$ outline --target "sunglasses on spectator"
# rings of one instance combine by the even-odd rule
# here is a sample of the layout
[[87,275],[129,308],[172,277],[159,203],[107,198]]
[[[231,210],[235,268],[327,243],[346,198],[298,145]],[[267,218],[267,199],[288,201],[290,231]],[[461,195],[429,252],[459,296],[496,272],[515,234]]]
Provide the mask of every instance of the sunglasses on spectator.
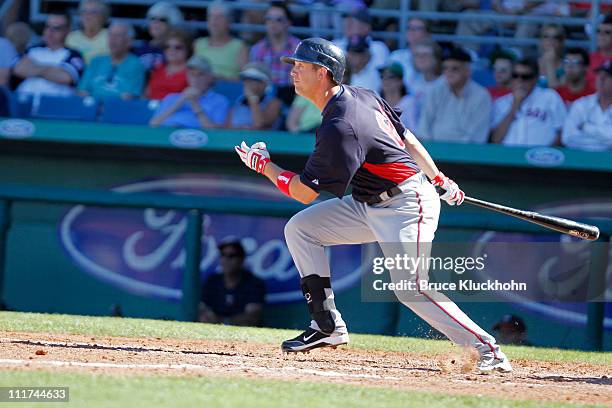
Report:
[[543,39],[550,39],[559,40],[563,39],[563,35],[559,34],[542,34],[541,37]]
[[47,24],[44,26],[46,30],[47,29],[54,31],[60,31],[65,29],[66,27],[66,25],[53,25]]
[[515,79],[519,79],[527,81],[528,80],[533,80],[536,76],[535,74],[531,73],[522,73],[514,72],[513,71],[512,76]]
[[284,22],[286,21],[285,17],[279,16],[265,16],[264,20],[267,22],[271,21],[276,22]]
[[446,71],[457,72],[461,70],[461,66],[455,65],[443,65],[442,68],[443,71]]
[[148,20],[152,21],[156,21],[166,23],[168,23],[168,18],[164,17],[161,17],[156,16],[148,18],[150,19]]
[[424,31],[426,30],[425,26],[413,25],[408,25],[407,30],[410,31]]
[[235,252],[227,252],[223,253],[222,251],[221,255],[222,257],[229,258],[240,258],[241,256],[239,253]]
[[87,15],[91,15],[100,14],[101,12],[101,10],[95,9],[83,9],[79,11],[80,14]]
[[399,79],[399,77],[391,74],[385,74],[381,75],[381,77],[382,80],[395,79]]
[[597,30],[598,35],[599,34],[612,35],[612,30],[605,30],[600,28],[600,29]]
[[563,61],[564,64],[569,65],[583,65],[583,63],[582,59],[578,58],[579,59],[573,58],[565,58]]
[[184,50],[185,48],[185,46],[180,44],[166,44],[165,47],[165,49],[180,50]]

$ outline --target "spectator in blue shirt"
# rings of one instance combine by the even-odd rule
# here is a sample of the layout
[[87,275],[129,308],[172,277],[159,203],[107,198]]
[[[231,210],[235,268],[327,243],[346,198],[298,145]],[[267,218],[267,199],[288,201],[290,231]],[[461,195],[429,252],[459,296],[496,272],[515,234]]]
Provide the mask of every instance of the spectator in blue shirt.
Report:
[[205,58],[198,56],[192,56],[187,63],[187,76],[188,86],[183,92],[169,94],[164,98],[150,122],[152,126],[164,125],[162,126],[213,128],[222,127],[226,119],[230,104],[229,100],[224,96],[213,91],[214,76],[209,62]]
[[96,57],[92,61],[87,67],[78,87],[79,93],[84,96],[90,95],[99,100],[107,98],[116,98],[129,99],[138,98],[142,91],[144,83],[145,73],[144,68],[139,59],[133,54],[129,52],[134,35],[134,30],[131,25],[117,21],[108,28],[108,43],[110,54]]

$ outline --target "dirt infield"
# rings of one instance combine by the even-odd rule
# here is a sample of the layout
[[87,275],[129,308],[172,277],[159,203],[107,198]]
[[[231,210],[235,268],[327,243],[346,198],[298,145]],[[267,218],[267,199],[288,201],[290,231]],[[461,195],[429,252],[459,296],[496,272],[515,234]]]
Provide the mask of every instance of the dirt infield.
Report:
[[332,382],[367,386],[438,392],[452,394],[494,396],[499,399],[513,399],[610,404],[612,400],[612,366],[562,362],[513,361],[515,372],[511,374],[494,373],[485,375],[473,371],[473,358],[465,353],[432,356],[406,352],[376,352],[352,348],[322,349],[305,354],[287,356],[281,353],[278,346],[240,342],[184,341],[153,338],[88,337],[77,335],[64,335],[33,333],[0,332],[0,370],[68,370],[115,375],[146,374],[253,377],[286,380],[302,380]]

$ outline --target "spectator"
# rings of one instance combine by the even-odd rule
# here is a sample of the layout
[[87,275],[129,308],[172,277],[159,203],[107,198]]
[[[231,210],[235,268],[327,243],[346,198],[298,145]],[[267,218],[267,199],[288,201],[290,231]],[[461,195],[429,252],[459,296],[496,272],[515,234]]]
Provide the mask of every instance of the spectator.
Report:
[[10,41],[5,38],[0,37],[0,88],[8,85],[10,77],[10,68],[15,59],[17,55],[16,51]]
[[363,87],[379,93],[381,84],[380,75],[372,58],[368,43],[365,37],[354,36],[350,39],[347,48],[347,62],[350,67],[351,75],[350,85]]
[[590,85],[586,79],[586,74],[589,63],[589,57],[587,52],[581,48],[571,48],[566,51],[564,61],[564,84],[555,89],[569,108],[572,102],[581,97],[595,93],[595,88]]
[[211,62],[214,74],[217,79],[237,80],[242,67],[247,63],[248,57],[248,48],[242,40],[232,37],[230,33],[231,11],[224,1],[216,0],[211,3],[207,9],[208,37],[200,38],[195,42],[195,54],[206,58]]
[[79,7],[79,13],[81,18],[82,30],[76,30],[71,32],[66,39],[67,46],[81,52],[86,64],[90,63],[94,57],[109,53],[108,42],[108,32],[104,27],[110,15],[110,10],[107,4],[101,0],[81,0]]
[[397,62],[393,62],[388,65],[380,69],[381,85],[381,97],[387,101],[391,107],[398,108],[401,112],[400,119],[407,128],[415,133],[418,122],[418,111],[415,97],[408,94],[405,86],[403,82],[403,70],[401,65]]
[[12,22],[6,29],[5,35],[7,39],[11,42],[16,51],[19,56],[24,55],[28,47],[33,36],[32,30],[28,24],[24,22]]
[[226,97],[215,92],[211,89],[214,82],[214,78],[210,64],[206,59],[193,55],[187,63],[188,73],[187,71],[188,86],[183,92],[170,94],[163,99],[149,124],[155,126],[160,125],[182,127],[189,127],[216,128],[224,125],[229,108],[229,102]]
[[299,39],[288,33],[291,22],[291,17],[287,7],[284,3],[272,1],[265,14],[266,36],[252,47],[250,53],[250,61],[261,63],[267,67],[271,75],[272,83],[276,85],[279,96],[286,105],[290,105],[294,97],[294,92],[289,73],[293,65],[281,63],[280,57],[292,54],[299,43]]
[[523,319],[515,315],[504,315],[493,327],[493,329],[496,333],[496,339],[499,344],[511,344],[516,345],[531,346],[532,344],[526,340],[526,334],[527,330]]
[[190,34],[184,30],[177,28],[169,30],[164,46],[164,60],[166,61],[152,72],[149,81],[146,93],[147,98],[157,100],[162,99],[169,94],[182,92],[187,86],[187,69],[186,65],[188,60],[192,54],[192,39]]
[[13,74],[25,80],[16,89],[20,92],[38,95],[43,94],[47,95],[66,96],[74,94],[76,85],[79,80],[84,64],[80,53],[65,46],[65,41],[70,25],[70,18],[67,14],[59,13],[50,13],[47,18],[43,33],[43,45],[35,46],[28,49],[23,57],[13,66]]
[[538,75],[538,63],[533,59],[527,58],[517,61],[513,69],[512,93],[499,98],[494,102],[493,119],[492,142],[513,146],[549,146],[558,144],[561,131],[566,115],[566,108],[559,95],[553,89],[536,87]]
[[108,38],[110,54],[101,56],[95,57],[87,68],[79,84],[79,94],[85,96],[89,95],[98,100],[103,100],[107,98],[116,98],[129,99],[138,98],[142,92],[145,74],[144,69],[139,59],[130,52],[134,35],[134,28],[127,23],[113,22],[109,28]]
[[595,151],[601,151],[612,150],[612,60],[608,60],[597,69],[596,94],[583,97],[575,101],[571,107],[564,126],[562,140],[564,145],[571,148]]
[[548,24],[543,26],[540,32],[539,55],[538,61],[540,76],[540,86],[554,88],[561,84],[561,78],[564,76],[563,67],[564,43],[565,39],[565,31],[562,26],[553,24]]
[[134,52],[140,59],[147,72],[149,72],[160,65],[164,62],[163,47],[165,43],[166,37],[172,27],[176,27],[183,23],[183,16],[179,8],[170,2],[161,1],[155,3],[148,9],[146,17],[148,22],[147,28],[150,39],[147,43],[135,48]]
[[500,97],[508,94],[512,92],[511,86],[512,78],[512,72],[514,61],[514,57],[511,53],[504,51],[496,51],[492,57],[492,63],[495,82],[496,84],[487,88],[493,100],[495,100]]
[[199,321],[206,323],[219,323],[243,326],[257,326],[261,324],[262,315],[266,291],[265,282],[255,276],[243,266],[246,256],[244,248],[238,239],[230,238],[225,240],[218,246],[220,253],[220,264],[221,273],[212,274],[206,280],[202,287],[202,294],[200,308]]
[[454,48],[448,52],[443,61],[443,70],[444,80],[433,86],[426,94],[419,122],[417,136],[425,140],[461,142],[486,143],[488,137],[491,108],[491,98],[486,89],[470,79],[471,75],[471,57],[466,51],[460,48]]
[[608,60],[612,60],[612,13],[608,13],[597,29],[597,50],[590,54],[589,63],[589,67],[587,77],[588,82],[594,87],[596,75],[595,70]]
[[282,123],[281,118],[281,100],[274,95],[269,72],[266,67],[261,64],[255,63],[248,63],[240,73],[240,77],[243,82],[244,94],[240,96],[230,110],[226,122],[226,127],[236,129],[260,130],[267,129],[278,129]]
[[[538,16],[542,15],[557,16],[569,16],[569,7],[566,0],[493,0],[492,5],[492,9],[498,13],[508,15],[515,15]],[[531,23],[521,23],[517,24],[514,33],[515,38],[534,38],[537,34],[538,24]],[[523,49],[523,53],[528,52],[528,49]]]
[[372,28],[372,21],[367,8],[360,8],[352,13],[345,16],[344,23],[344,37],[339,39],[333,40],[335,44],[345,51],[348,51],[348,47],[350,39],[356,37],[364,37],[370,50],[372,62],[375,68],[383,66],[386,62],[389,56],[389,51],[387,47],[383,42],[373,40],[370,35]]
[[307,99],[297,94],[290,108],[286,121],[286,126],[287,130],[293,133],[311,133],[315,131],[321,123],[322,119],[321,113],[315,105]]
[[414,64],[416,73],[413,78],[408,84],[408,88],[413,95],[417,98],[417,101],[422,101],[426,92],[442,80],[440,75],[441,67],[442,49],[435,41],[430,38],[417,43],[413,48]]
[[400,49],[392,52],[389,57],[390,60],[400,63],[402,67],[404,75],[404,83],[409,90],[413,81],[417,74],[417,72],[414,66],[414,46],[419,43],[430,38],[430,28],[428,22],[422,19],[413,17],[408,20],[405,36],[406,42],[406,48]]

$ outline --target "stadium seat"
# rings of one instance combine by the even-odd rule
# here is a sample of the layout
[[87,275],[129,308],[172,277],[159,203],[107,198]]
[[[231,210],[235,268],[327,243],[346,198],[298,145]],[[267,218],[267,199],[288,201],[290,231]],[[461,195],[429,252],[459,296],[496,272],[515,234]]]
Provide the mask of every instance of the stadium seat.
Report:
[[478,68],[473,70],[472,75],[472,79],[476,82],[482,86],[487,87],[494,85],[495,81],[493,73],[491,69],[483,68]]
[[32,104],[31,116],[36,118],[53,119],[77,120],[86,121],[95,121],[97,117],[98,103],[91,97],[67,96],[57,96],[41,95],[39,99],[35,98]]
[[106,99],[103,105],[102,112],[100,119],[101,122],[119,124],[134,124],[147,125],[153,114],[159,105],[159,101],[138,100]]
[[232,105],[243,93],[243,86],[242,82],[219,80],[214,83],[213,89],[214,91],[223,95],[227,97]]
[[24,118],[29,117],[31,112],[32,106],[32,95],[22,93],[12,92],[8,92],[10,111],[12,117],[19,118]]

